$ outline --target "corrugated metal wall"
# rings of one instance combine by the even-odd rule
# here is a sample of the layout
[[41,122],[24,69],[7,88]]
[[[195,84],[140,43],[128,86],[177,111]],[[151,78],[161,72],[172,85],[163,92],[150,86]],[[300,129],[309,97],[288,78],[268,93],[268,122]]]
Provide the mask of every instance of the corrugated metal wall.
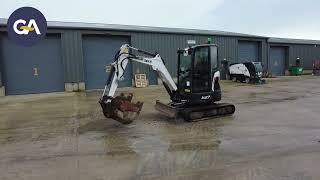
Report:
[[[206,43],[210,36],[185,35],[153,33],[125,32],[116,32],[117,36],[122,34],[131,36],[131,45],[138,48],[152,52],[158,52],[164,60],[169,71],[173,77],[176,77],[177,71],[177,49],[187,47],[187,40],[195,40],[197,44]],[[62,32],[62,36],[63,60],[65,68],[65,82],[84,82],[84,74],[82,44],[82,34],[86,34],[95,33],[95,31],[87,31],[67,30]],[[151,80],[157,81],[156,75],[154,74],[152,69],[148,66],[143,64],[133,63],[133,73],[146,73]],[[96,34],[101,34],[101,31],[97,31]],[[114,34],[112,31],[110,34]]]
[[[99,34],[103,33],[121,35],[121,34],[131,36],[131,45],[138,48],[153,52],[159,52],[167,66],[169,71],[173,77],[176,77],[177,71],[177,49],[188,47],[187,40],[195,40],[197,44],[207,43],[208,38],[210,37],[213,43],[218,44],[219,48],[219,59],[222,60],[226,58],[230,63],[238,62],[238,41],[241,40],[258,41],[261,45],[261,54],[262,62],[267,63],[267,46],[266,39],[245,38],[233,37],[228,37],[205,35],[174,34],[137,32],[102,31],[72,30],[62,30],[62,46],[63,50],[62,53],[64,65],[65,78],[65,82],[84,82],[84,71],[82,45],[82,34]],[[146,73],[153,84],[157,84],[157,77],[149,66],[137,63],[133,63],[133,73]]]
[[259,55],[261,59],[260,59],[263,64],[267,64],[267,47],[268,47],[267,43],[267,39],[263,38],[259,39],[255,38],[248,38],[232,37],[220,36],[216,36],[213,38],[213,42],[219,45],[219,57],[220,61],[225,59],[229,61],[229,63],[234,63],[238,62],[238,43],[240,40],[243,41],[254,41],[259,43]]
[[[238,62],[238,41],[241,40],[254,41],[259,42],[260,46],[260,50],[259,55],[263,63],[267,63],[267,38],[250,38],[228,37],[224,36],[198,35],[169,34],[149,33],[132,33],[131,38],[131,42],[133,46],[153,52],[158,51],[164,60],[169,71],[173,77],[176,77],[177,71],[177,55],[176,50],[179,48],[183,48],[187,47],[187,40],[195,40],[197,44],[207,43],[208,38],[212,38],[212,43],[219,45],[219,57],[220,61],[226,59],[231,63]],[[142,72],[152,76],[152,72],[149,68],[144,65],[139,64],[135,63],[133,67],[135,73]]]
[[66,83],[77,82],[84,82],[84,70],[83,61],[82,44],[82,40],[81,31],[63,31],[61,40],[62,46],[62,57],[64,65],[65,81]]
[[288,69],[290,65],[295,65],[297,57],[298,58],[300,58],[302,66],[307,70],[312,70],[312,64],[313,60],[318,59],[320,59],[320,47],[318,44],[317,46],[313,45],[295,44],[285,44],[275,43],[271,43],[270,46],[284,46],[288,48],[288,62],[286,65],[286,69]]
[[[257,41],[260,45],[259,55],[263,64],[267,64],[268,60],[269,44],[266,38],[251,38],[224,36],[202,35],[179,34],[163,33],[133,32],[107,31],[84,30],[50,29],[51,32],[57,33],[61,33],[62,55],[64,65],[65,83],[74,82],[84,82],[84,72],[82,42],[82,34],[96,34],[125,35],[131,37],[131,45],[151,52],[158,51],[166,63],[169,71],[173,77],[176,77],[177,71],[177,57],[176,50],[179,48],[183,48],[187,47],[187,40],[195,40],[197,44],[206,43],[209,37],[212,38],[212,42],[219,45],[219,60],[227,59],[230,63],[234,63],[238,61],[238,44],[239,40],[252,41]],[[289,47],[289,64],[294,64],[297,57],[301,58],[306,69],[312,69],[312,60],[320,58],[320,46],[316,47],[312,45],[285,44]],[[133,73],[145,73],[153,80],[157,80],[156,76],[148,66],[135,63],[133,65]],[[0,87],[1,85],[1,77],[0,75]]]
[[268,68],[268,55],[269,57],[268,52],[269,54],[268,48],[268,44],[267,39],[263,39],[261,42],[261,46],[260,53],[262,59],[261,60],[261,61],[265,67],[266,68]]
[[[0,49],[0,87],[2,87],[2,67],[4,66],[2,65],[1,56],[3,56],[1,55],[1,49]],[[2,33],[0,33],[0,38],[2,38]],[[0,48],[1,48],[1,47]]]
[[[206,43],[209,37],[212,38],[212,43],[219,45],[219,60],[227,59],[231,63],[238,62],[238,43],[240,40],[249,41],[254,41],[258,42],[260,46],[259,51],[259,55],[263,64],[268,65],[269,51],[270,45],[276,45],[287,46],[289,51],[287,66],[295,64],[296,57],[302,59],[302,65],[307,69],[312,69],[312,61],[315,59],[320,59],[320,46],[311,45],[295,44],[267,43],[268,38],[241,37],[225,36],[205,35],[183,34],[164,33],[142,32],[126,32],[106,30],[64,29],[57,29],[51,28],[47,31],[50,33],[57,33],[61,34],[62,57],[64,66],[64,79],[66,83],[79,82],[84,82],[84,65],[83,60],[82,37],[83,34],[123,35],[131,37],[131,45],[145,50],[153,52],[157,51],[163,58],[169,71],[173,77],[176,77],[177,71],[177,49],[187,47],[187,40],[195,40],[197,44]],[[133,73],[146,73],[151,81],[157,82],[157,78],[149,66],[133,63]],[[1,68],[2,68],[0,63],[0,86],[2,86]],[[0,32],[4,32],[7,30],[3,27],[0,27]]]
[[[52,32],[61,32],[62,56],[64,65],[65,83],[80,82],[84,82],[84,71],[82,45],[82,34],[99,34],[103,33],[120,35],[124,35],[131,36],[131,45],[148,51],[160,53],[167,66],[169,71],[173,77],[176,77],[177,71],[177,49],[187,47],[187,40],[195,40],[197,44],[207,43],[208,38],[212,38],[212,42],[219,45],[219,59],[222,60],[226,58],[230,63],[237,62],[238,56],[238,41],[245,39],[237,37],[228,37],[205,35],[176,34],[162,33],[131,32],[111,31],[77,30],[51,29]],[[151,81],[157,81],[157,78],[152,69],[148,66],[141,64],[133,63],[133,73],[146,73]],[[266,62],[267,52],[266,47],[267,47],[265,39],[246,38],[245,40],[261,41],[261,50],[262,62]]]
[[[169,34],[147,33],[133,33],[131,36],[131,44],[135,47],[146,50],[152,52],[158,52],[161,56],[163,60],[164,60],[169,71],[174,78],[177,74],[177,49],[181,49],[188,46],[187,41],[190,40],[195,40],[197,44],[206,43],[210,36],[185,35]],[[145,65],[134,63],[133,66],[133,73],[137,73],[142,72],[152,76],[150,68]]]
[[301,59],[301,63],[305,69],[310,70],[312,69],[312,61],[316,59],[320,59],[320,48],[318,45],[317,47],[314,45],[290,45],[289,48],[289,66],[292,65],[294,65],[297,58],[299,58]]
[[219,47],[219,57],[220,61],[225,59],[230,62],[228,63],[233,63],[237,62],[238,56],[238,46],[237,48],[238,42],[238,38],[232,37],[228,37],[216,36],[213,38],[213,42],[217,44]]

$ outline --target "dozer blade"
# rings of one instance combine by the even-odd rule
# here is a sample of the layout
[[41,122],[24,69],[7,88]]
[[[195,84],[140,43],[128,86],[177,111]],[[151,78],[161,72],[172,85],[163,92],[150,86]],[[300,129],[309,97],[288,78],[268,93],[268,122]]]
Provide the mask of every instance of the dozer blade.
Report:
[[155,109],[165,116],[169,117],[170,118],[177,118],[178,112],[176,108],[171,106],[167,104],[165,104],[157,100],[156,102]]
[[121,95],[114,98],[106,96],[102,97],[99,102],[102,108],[105,117],[113,119],[123,124],[128,124],[132,123],[134,119],[138,117],[142,108],[143,104],[143,102],[132,103],[131,101],[133,97],[133,93],[129,93],[127,94],[121,93]]

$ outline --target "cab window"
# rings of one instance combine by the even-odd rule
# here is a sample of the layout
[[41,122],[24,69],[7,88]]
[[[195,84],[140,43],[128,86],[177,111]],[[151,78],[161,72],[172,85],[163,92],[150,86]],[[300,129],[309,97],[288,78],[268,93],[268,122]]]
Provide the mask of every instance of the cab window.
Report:
[[198,92],[206,92],[210,91],[211,73],[209,53],[209,47],[197,47],[199,48],[195,48],[194,57],[194,62],[193,81],[193,92],[197,93]]

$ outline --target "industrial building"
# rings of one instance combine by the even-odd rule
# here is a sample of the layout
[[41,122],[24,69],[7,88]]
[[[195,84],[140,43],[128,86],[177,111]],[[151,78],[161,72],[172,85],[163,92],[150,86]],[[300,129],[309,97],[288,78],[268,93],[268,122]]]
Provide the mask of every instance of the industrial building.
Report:
[[[209,37],[213,43],[219,45],[219,59],[228,61],[230,63],[249,61],[261,61],[267,70],[278,76],[284,75],[289,66],[295,64],[295,59],[300,58],[304,69],[312,69],[312,61],[320,57],[320,41],[273,38],[244,34],[220,31],[185,29],[105,24],[82,23],[48,22],[48,32],[46,38],[34,46],[28,47],[22,47],[9,40],[6,31],[6,19],[0,19],[0,95],[15,95],[51,92],[102,89],[108,77],[109,65],[113,60],[114,54],[122,44],[127,43],[138,48],[160,53],[173,77],[177,74],[177,55],[176,50],[187,47],[187,41],[194,41],[198,44],[207,43]],[[121,82],[120,87],[132,87],[134,74],[139,73],[146,73],[150,84],[154,85],[158,84],[158,78],[150,67],[134,63],[130,63],[128,67],[130,71],[125,75],[125,79]]]

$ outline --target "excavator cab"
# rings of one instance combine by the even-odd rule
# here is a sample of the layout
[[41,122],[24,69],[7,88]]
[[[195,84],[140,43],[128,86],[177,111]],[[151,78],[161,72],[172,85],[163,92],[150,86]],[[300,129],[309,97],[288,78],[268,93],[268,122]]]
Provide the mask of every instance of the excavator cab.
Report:
[[176,98],[172,98],[172,102],[168,104],[161,103],[160,101],[157,101],[155,107],[159,112],[168,117],[173,118],[177,118],[181,117],[187,121],[198,121],[222,116],[231,115],[235,112],[235,106],[227,103],[215,103],[221,100],[221,90],[219,82],[220,78],[218,55],[218,49],[217,45],[211,44],[204,44],[187,48],[182,50],[178,50],[178,67],[177,78],[178,76],[177,85]]
[[178,50],[178,79],[177,84],[178,88],[178,92],[180,99],[185,100],[190,105],[203,104],[210,103],[221,100],[221,92],[219,82],[219,74],[218,49],[216,45],[212,44],[205,44],[191,47],[183,50]]

